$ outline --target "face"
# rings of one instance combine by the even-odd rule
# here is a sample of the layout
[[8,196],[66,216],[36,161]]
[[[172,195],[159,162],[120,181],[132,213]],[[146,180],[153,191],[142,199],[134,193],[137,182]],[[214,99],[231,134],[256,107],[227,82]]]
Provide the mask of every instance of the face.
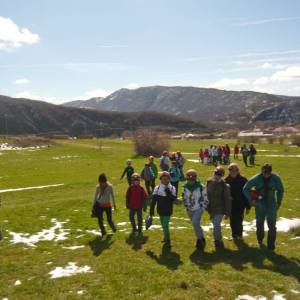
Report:
[[229,175],[233,178],[234,178],[239,174],[239,170],[235,167],[230,167],[229,170]]
[[168,185],[170,180],[169,181],[169,177],[167,176],[163,176],[161,179],[161,183],[164,185]]
[[262,171],[262,173],[263,177],[267,179],[268,178],[271,176],[271,172]]
[[138,179],[134,179],[133,181],[133,185],[137,186],[138,185],[140,184],[140,180]]
[[192,175],[188,175],[187,178],[187,180],[190,185],[194,185],[196,181],[197,177],[198,176]]
[[105,182],[99,182],[100,187],[105,187],[107,183]]
[[222,177],[222,174],[218,172],[215,172],[214,175],[214,177],[216,181],[220,181]]

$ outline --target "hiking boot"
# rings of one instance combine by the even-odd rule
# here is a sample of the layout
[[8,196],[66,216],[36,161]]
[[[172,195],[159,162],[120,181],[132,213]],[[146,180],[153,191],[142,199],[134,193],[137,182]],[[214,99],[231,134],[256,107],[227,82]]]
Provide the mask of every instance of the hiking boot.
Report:
[[267,247],[268,250],[273,251],[275,250],[275,245],[273,244],[268,244]]
[[215,241],[215,246],[216,250],[223,250],[224,249],[224,245],[223,241]]

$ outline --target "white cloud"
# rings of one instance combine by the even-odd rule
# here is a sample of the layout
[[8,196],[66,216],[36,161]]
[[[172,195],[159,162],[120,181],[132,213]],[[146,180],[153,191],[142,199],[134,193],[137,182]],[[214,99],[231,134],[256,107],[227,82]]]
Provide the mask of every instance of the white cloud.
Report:
[[26,78],[22,78],[20,79],[16,79],[13,83],[17,85],[28,84],[31,82]]
[[30,32],[30,30],[26,28],[19,28],[17,24],[16,24],[9,18],[5,18],[0,16],[0,50],[9,50],[14,48],[18,48],[24,45],[25,44],[33,44],[38,43],[40,39],[38,34],[33,34],[35,33]]
[[249,83],[248,80],[247,80],[243,78],[232,79],[228,78],[224,78],[222,79],[209,85],[209,87],[213,88],[226,89],[232,89],[242,87],[248,84]]
[[57,99],[53,97],[44,97],[35,93],[33,93],[29,91],[24,91],[17,93],[12,96],[12,97],[19,98],[23,98],[33,100],[45,101],[48,102],[55,103]]
[[272,75],[272,80],[277,81],[289,81],[300,80],[300,66],[291,66],[293,67],[289,67],[284,70],[280,71],[278,71]]
[[233,24],[233,25],[238,26],[243,26],[241,27],[248,26],[253,26],[265,24],[269,23],[282,22],[291,21],[295,21],[300,20],[300,17],[284,17],[280,18],[273,18],[257,20],[242,22]]
[[98,48],[129,48],[129,45],[97,45]]
[[100,97],[106,97],[112,93],[112,92],[107,90],[101,89],[96,89],[94,90],[88,91],[83,94],[83,95],[76,97],[76,99],[83,100],[87,100],[91,98]]
[[270,82],[270,78],[266,76],[262,76],[264,77],[260,77],[253,81],[253,84],[256,86],[265,85],[269,83]]
[[131,84],[127,84],[127,85],[123,87],[127,89],[132,89],[132,90],[136,89],[140,87],[137,83],[129,83]]

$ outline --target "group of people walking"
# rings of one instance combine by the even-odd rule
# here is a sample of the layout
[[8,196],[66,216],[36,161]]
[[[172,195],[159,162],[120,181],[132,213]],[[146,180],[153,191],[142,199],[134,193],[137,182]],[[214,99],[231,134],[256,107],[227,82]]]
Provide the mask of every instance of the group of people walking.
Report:
[[227,144],[223,146],[219,145],[212,145],[211,144],[209,148],[201,148],[199,151],[199,161],[204,164],[215,164],[213,165],[222,164],[229,164],[230,162],[230,152],[231,152],[230,148],[228,144]]
[[[257,242],[263,248],[265,218],[269,229],[268,233],[267,246],[270,250],[275,250],[277,211],[281,204],[284,190],[280,177],[272,171],[272,167],[269,163],[263,165],[260,173],[248,180],[241,174],[237,163],[231,163],[228,167],[228,174],[225,178],[225,169],[221,166],[216,167],[211,178],[210,177],[204,185],[201,181],[196,170],[191,169],[186,172],[182,191],[182,200],[188,217],[191,221],[196,237],[196,248],[201,251],[205,249],[206,241],[201,225],[203,214],[207,211],[213,226],[214,245],[217,250],[224,248],[221,226],[223,219],[229,219],[233,240],[238,241],[243,239],[243,224],[244,212],[249,213],[251,206],[255,206]],[[140,174],[135,172],[130,160],[127,161],[127,165],[121,177],[127,176],[129,186],[126,193],[126,206],[129,211],[129,218],[132,228],[132,234],[143,234],[143,211],[147,212],[147,207],[150,206],[149,215],[146,220],[146,228],[150,227],[156,209],[163,231],[163,242],[167,247],[171,247],[171,241],[169,223],[173,213],[173,205],[178,202],[178,182],[182,179],[184,161],[180,152],[170,158],[165,151],[160,160],[160,174],[154,161],[154,157],[150,156],[148,161]],[[106,232],[103,222],[103,212],[107,214],[107,221],[114,233],[116,228],[112,219],[112,207],[116,208],[112,185],[107,180],[106,175],[101,173],[94,198],[92,215],[98,218],[101,234],[105,236]],[[141,185],[141,178],[145,181],[146,191]],[[177,162],[182,159],[182,164]],[[159,183],[154,182],[159,178]]]

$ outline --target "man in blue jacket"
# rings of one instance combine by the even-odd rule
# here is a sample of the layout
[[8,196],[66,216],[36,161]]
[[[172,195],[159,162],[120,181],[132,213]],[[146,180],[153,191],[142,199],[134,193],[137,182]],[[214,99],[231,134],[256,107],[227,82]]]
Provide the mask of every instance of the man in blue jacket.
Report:
[[272,173],[272,166],[266,163],[262,166],[260,174],[256,175],[249,180],[244,187],[243,191],[250,204],[252,202],[251,195],[253,188],[258,195],[257,199],[254,204],[255,205],[256,221],[256,226],[257,228],[256,233],[258,242],[261,248],[263,247],[264,231],[264,223],[267,218],[267,224],[269,229],[268,233],[267,246],[271,251],[275,250],[276,232],[276,227],[277,211],[280,207],[282,202],[284,191],[283,185],[280,177],[276,174]]

